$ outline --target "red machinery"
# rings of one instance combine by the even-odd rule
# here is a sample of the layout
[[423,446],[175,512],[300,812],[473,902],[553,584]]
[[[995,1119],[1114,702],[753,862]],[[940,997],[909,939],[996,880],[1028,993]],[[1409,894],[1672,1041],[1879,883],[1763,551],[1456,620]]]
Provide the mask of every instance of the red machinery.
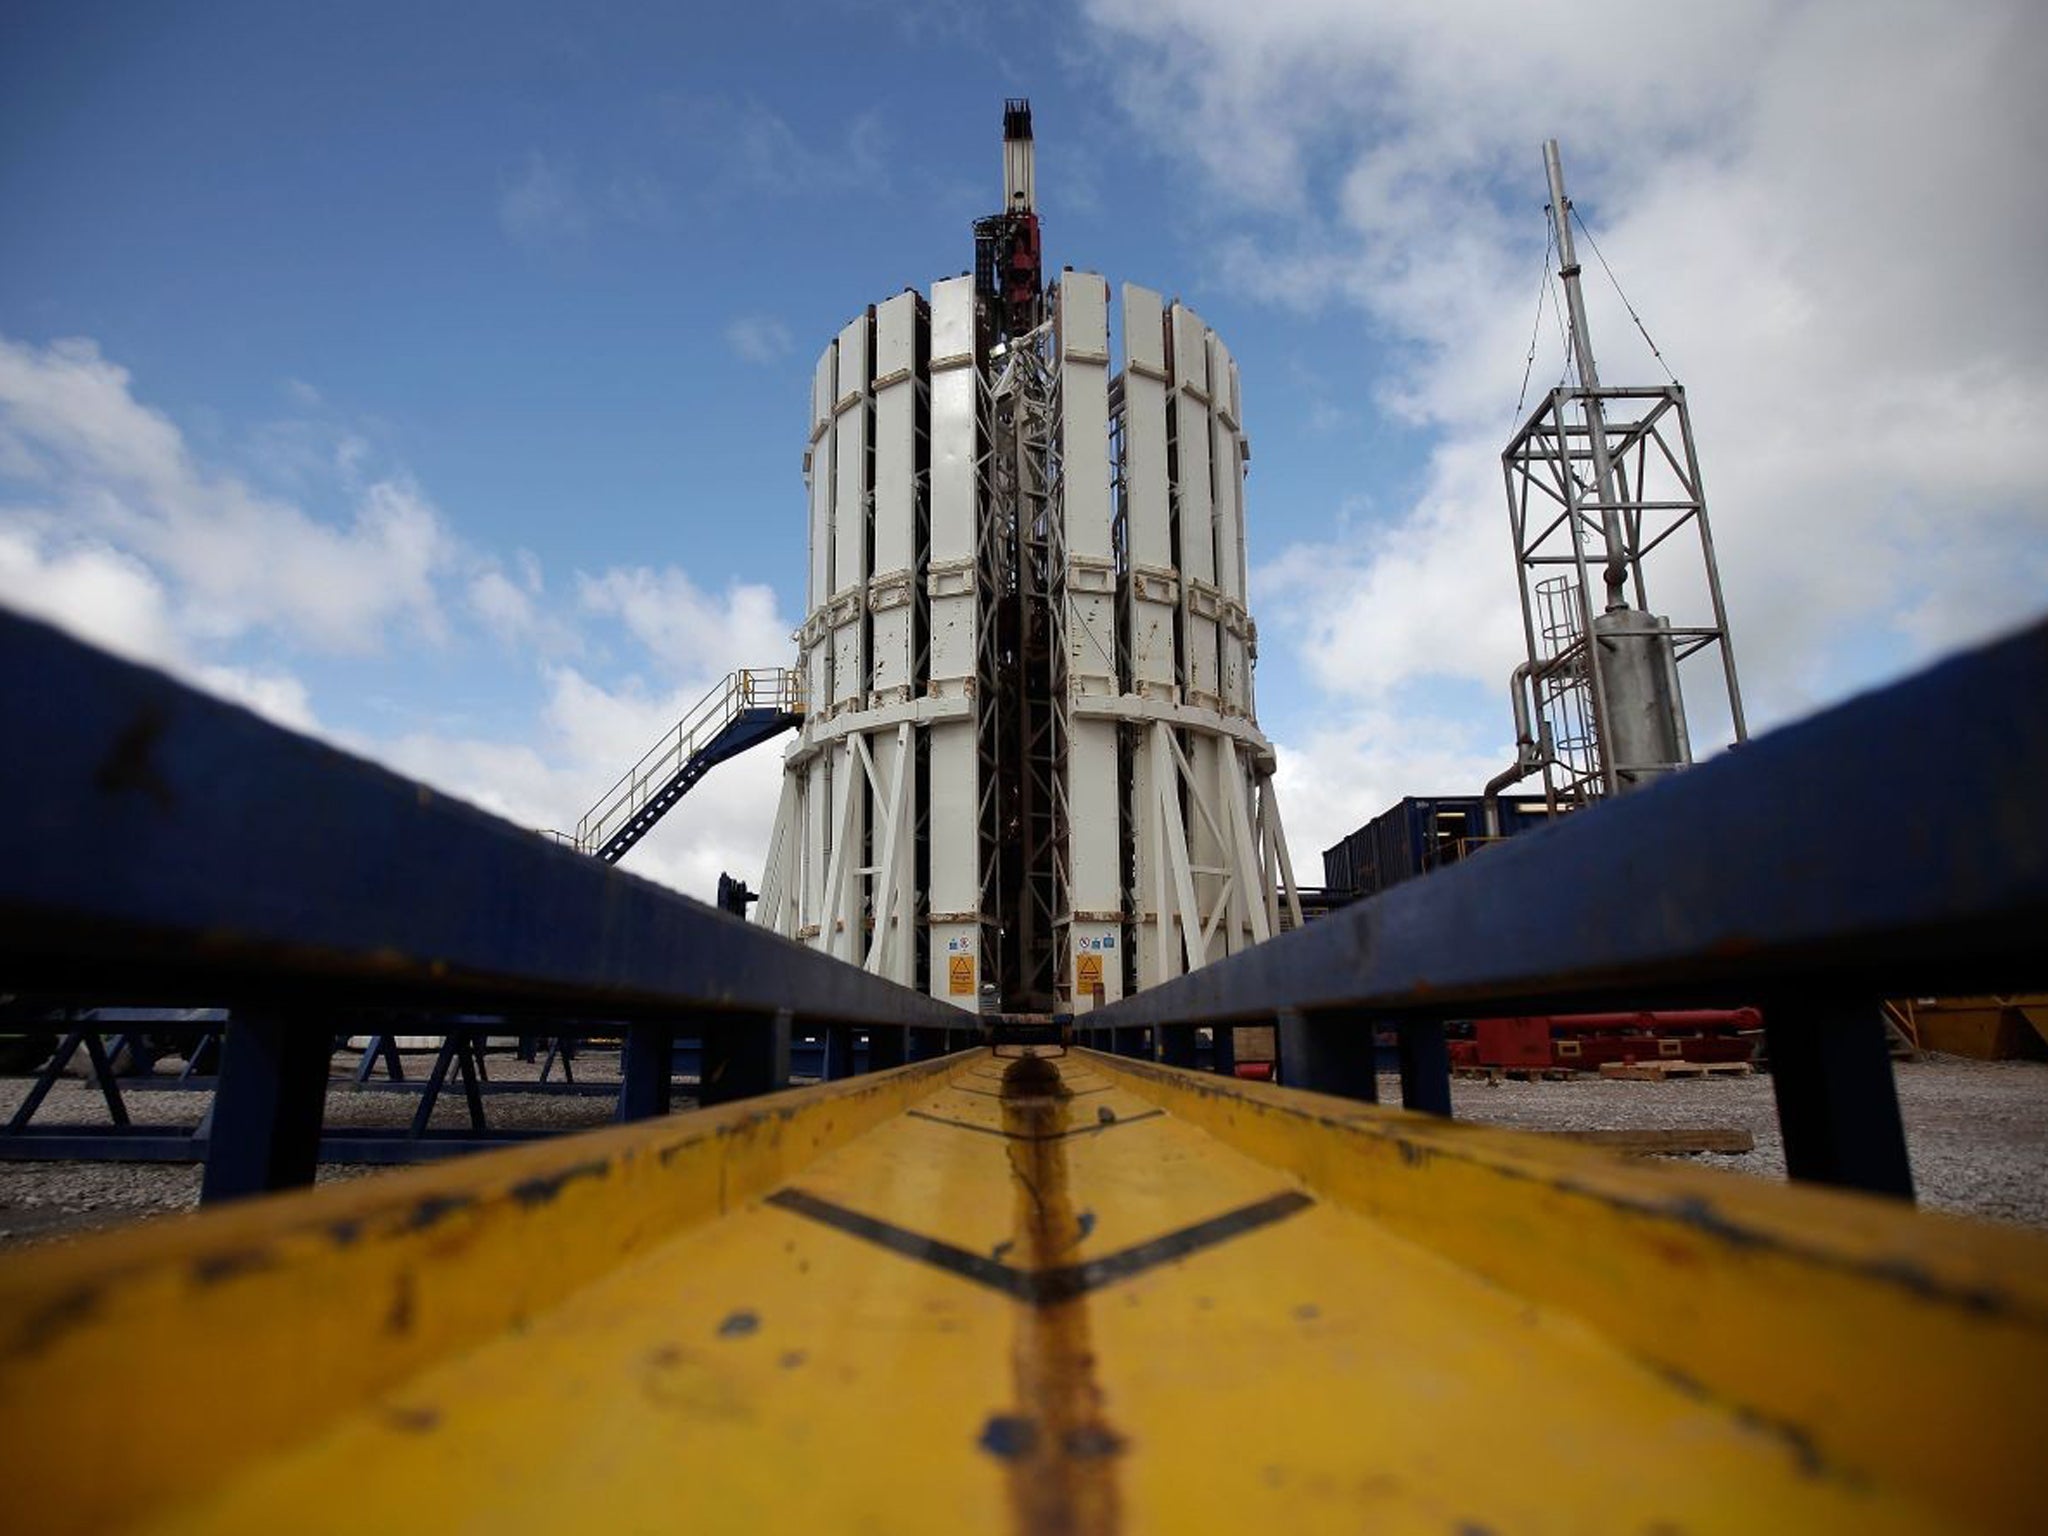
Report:
[[1650,1011],[1479,1019],[1473,1022],[1473,1039],[1451,1044],[1453,1065],[1594,1070],[1603,1064],[1666,1060],[1713,1063],[1750,1061],[1762,1019],[1756,1008],[1731,1010]]

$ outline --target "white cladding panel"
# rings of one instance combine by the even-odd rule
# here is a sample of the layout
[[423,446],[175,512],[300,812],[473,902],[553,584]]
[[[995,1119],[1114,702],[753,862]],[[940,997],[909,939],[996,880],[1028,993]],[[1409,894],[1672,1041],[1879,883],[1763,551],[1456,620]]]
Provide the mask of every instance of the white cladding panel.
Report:
[[958,694],[975,670],[977,635],[974,565],[979,501],[976,486],[977,426],[977,383],[973,367],[974,301],[972,278],[962,277],[934,283],[931,301],[930,462],[929,503],[930,676],[936,692]]
[[1209,390],[1207,327],[1198,314],[1176,301],[1170,309],[1170,327],[1173,340],[1172,373],[1176,388],[1193,391],[1206,397]]
[[1234,421],[1228,410],[1228,399],[1235,389],[1235,365],[1221,340],[1212,332],[1209,337],[1210,374],[1215,398],[1211,408],[1212,474],[1216,500],[1215,549],[1217,584],[1223,596],[1224,614],[1219,644],[1221,702],[1226,715],[1243,715],[1249,706],[1246,679],[1248,656],[1245,635],[1245,579],[1243,534],[1243,468]]
[[[928,993],[967,1009],[978,1009],[980,927],[978,919],[980,887],[977,744],[972,721],[937,723],[929,728],[928,766],[930,961]],[[969,990],[963,994],[952,991],[952,962],[964,958],[969,969]]]
[[812,414],[810,436],[814,439],[829,422],[833,405],[836,399],[836,339],[822,351],[815,368],[812,393]]
[[917,512],[917,403],[919,382],[913,369],[921,307],[915,294],[904,293],[877,307],[876,342],[873,568],[868,597],[873,629],[873,692],[883,702],[906,697],[913,683],[911,578],[916,560]]
[[1126,430],[1125,451],[1127,535],[1131,563],[1165,570],[1173,565],[1169,526],[1166,460],[1164,354],[1158,295],[1127,284],[1124,289],[1124,335],[1127,364],[1125,378]]
[[831,445],[828,428],[834,388],[837,341],[827,345],[815,366],[813,390],[813,419],[808,466],[810,515],[808,608],[814,610],[824,605],[831,595],[832,563],[831,494]]
[[867,540],[870,509],[867,496],[870,461],[868,450],[869,407],[867,373],[869,317],[863,314],[842,330],[838,342],[838,393],[832,429],[834,466],[833,513],[834,540],[833,589],[830,616],[833,634],[832,704],[836,708],[862,703],[867,685],[867,669],[862,651],[862,615],[865,602]]
[[909,571],[915,563],[916,507],[915,501],[917,381],[912,370],[918,313],[916,295],[905,293],[877,308],[877,370],[875,390],[874,575],[880,577]]
[[976,551],[976,382],[973,370],[974,297],[971,277],[936,282],[931,298],[931,420],[930,557],[934,564],[974,558]]
[[1173,628],[1179,592],[1171,541],[1167,474],[1164,322],[1159,294],[1127,283],[1122,290],[1125,363],[1124,476],[1127,556],[1131,567],[1132,680],[1136,691],[1155,697],[1171,696],[1177,683]]
[[867,512],[866,502],[867,474],[868,319],[865,315],[850,323],[839,335],[838,397],[833,424],[835,471],[834,508],[835,546],[833,577],[835,597],[866,578]]
[[1075,692],[1108,695],[1117,692],[1111,481],[1108,428],[1108,295],[1106,282],[1096,274],[1067,272],[1061,281],[1059,310],[1062,380],[1062,522],[1068,559],[1066,649],[1071,686]]
[[1097,274],[1068,272],[1061,279],[1059,313],[1062,370],[1064,535],[1068,555],[1108,561],[1111,557],[1111,480],[1108,453],[1108,349],[1107,284]]
[[1207,390],[1208,380],[1206,331],[1199,318],[1178,303],[1171,309],[1174,339],[1173,374],[1180,522],[1179,567],[1184,578],[1213,583],[1215,575],[1212,490],[1210,480],[1210,437],[1208,429]]
[[1216,384],[1211,412],[1212,477],[1215,493],[1215,581],[1226,596],[1242,603],[1245,593],[1245,576],[1242,559],[1243,468],[1232,417],[1225,404],[1227,393],[1221,383],[1232,379],[1235,366],[1221,340],[1211,331],[1208,340],[1211,381]]
[[1214,708],[1219,701],[1218,611],[1215,578],[1214,507],[1211,480],[1206,327],[1192,311],[1176,303],[1172,309],[1174,412],[1178,505],[1178,557],[1184,601],[1184,681],[1188,702]]
[[1122,905],[1119,872],[1119,797],[1122,788],[1117,759],[1117,725],[1111,720],[1085,719],[1071,722],[1067,795],[1072,838],[1069,867],[1070,905],[1077,916],[1117,913]]

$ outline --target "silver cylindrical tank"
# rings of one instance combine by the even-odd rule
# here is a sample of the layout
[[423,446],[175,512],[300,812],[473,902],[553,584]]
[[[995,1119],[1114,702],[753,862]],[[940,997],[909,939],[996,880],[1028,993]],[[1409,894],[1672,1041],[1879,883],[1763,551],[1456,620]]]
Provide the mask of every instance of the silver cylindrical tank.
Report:
[[1608,757],[1622,788],[1641,785],[1690,763],[1691,759],[1669,621],[1628,607],[1600,613],[1593,621],[1607,716],[1602,723]]

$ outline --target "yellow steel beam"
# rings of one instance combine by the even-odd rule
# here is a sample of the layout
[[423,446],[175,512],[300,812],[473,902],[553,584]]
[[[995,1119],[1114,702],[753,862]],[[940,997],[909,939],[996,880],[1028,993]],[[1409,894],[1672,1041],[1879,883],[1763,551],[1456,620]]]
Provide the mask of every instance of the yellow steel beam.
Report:
[[106,1529],[160,1504],[214,1485],[455,1352],[529,1325],[573,1292],[655,1244],[758,1196],[819,1155],[896,1114],[958,1063],[957,1057],[746,1103],[250,1202],[0,1260],[0,1476],[10,1528],[53,1533]]
[[1781,1436],[1804,1461],[1844,1478],[1911,1492],[1951,1515],[2014,1526],[2048,1511],[2048,1481],[2033,1450],[2035,1421],[2048,1402],[2048,1242],[2036,1234],[1925,1212],[1874,1196],[1753,1181],[1706,1169],[1627,1162],[1590,1148],[1252,1083],[1235,1083],[1105,1055],[1092,1064],[1235,1149],[1295,1172],[1318,1194],[1538,1305],[1574,1314],[1680,1388]]
[[1624,1161],[1599,1150],[1078,1053],[1013,1063],[980,1053],[824,1089],[280,1199],[24,1256],[0,1265],[0,1475],[15,1528],[178,1531],[839,1529],[905,1531],[1470,1530],[2034,1527],[2048,1484],[2019,1439],[2048,1405],[2048,1242],[1851,1197]]

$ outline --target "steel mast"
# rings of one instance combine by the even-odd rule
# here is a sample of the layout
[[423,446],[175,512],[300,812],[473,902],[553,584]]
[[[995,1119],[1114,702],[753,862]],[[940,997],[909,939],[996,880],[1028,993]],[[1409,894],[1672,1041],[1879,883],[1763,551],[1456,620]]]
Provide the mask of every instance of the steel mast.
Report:
[[1628,564],[1626,538],[1615,503],[1612,466],[1599,391],[1601,387],[1582,293],[1581,269],[1576,256],[1558,141],[1552,138],[1544,143],[1544,156],[1550,195],[1549,212],[1559,256],[1559,274],[1564,286],[1576,365],[1584,391],[1588,438],[1593,460],[1595,489],[1606,554],[1604,577],[1608,612],[1627,607],[1625,588]]

